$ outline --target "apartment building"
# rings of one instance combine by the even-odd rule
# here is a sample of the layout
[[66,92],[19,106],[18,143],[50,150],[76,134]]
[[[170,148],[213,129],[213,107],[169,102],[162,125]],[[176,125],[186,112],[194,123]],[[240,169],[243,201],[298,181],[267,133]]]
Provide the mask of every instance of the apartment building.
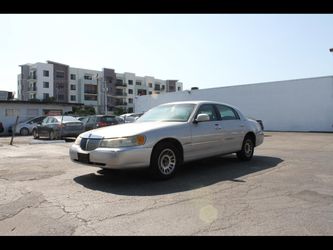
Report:
[[40,99],[38,100],[53,99],[58,102],[81,103],[94,107],[98,114],[110,113],[120,108],[126,112],[134,112],[134,99],[136,96],[160,94],[170,92],[182,91],[183,88],[182,83],[177,80],[165,80],[157,79],[151,76],[140,77],[133,73],[126,72],[124,73],[116,73],[114,69],[104,68],[100,71],[96,70],[78,68],[74,68],[67,65],[51,61],[47,61],[47,63],[40,63],[20,65],[22,73],[18,75],[18,100],[25,100]]

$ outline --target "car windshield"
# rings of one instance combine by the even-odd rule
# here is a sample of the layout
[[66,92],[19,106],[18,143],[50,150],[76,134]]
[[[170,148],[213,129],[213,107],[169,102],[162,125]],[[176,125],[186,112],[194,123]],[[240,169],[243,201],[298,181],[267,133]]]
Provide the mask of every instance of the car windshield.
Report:
[[151,109],[140,117],[141,118],[138,118],[136,122],[149,122],[153,121],[174,122],[186,122],[189,118],[195,106],[195,104],[169,104],[165,105],[161,105]]

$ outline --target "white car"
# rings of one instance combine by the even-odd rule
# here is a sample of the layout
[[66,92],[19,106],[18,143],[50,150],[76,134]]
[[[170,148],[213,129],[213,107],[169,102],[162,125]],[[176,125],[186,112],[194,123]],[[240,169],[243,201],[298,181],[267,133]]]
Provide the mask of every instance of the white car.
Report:
[[[15,134],[19,134],[25,136],[32,134],[33,129],[37,127],[38,124],[42,124],[41,123],[44,119],[47,116],[40,116],[32,118],[31,118],[23,122],[21,122],[17,124]],[[7,132],[11,133],[15,125],[11,125],[13,126],[9,127],[9,131]]]
[[133,123],[124,124],[96,129],[80,134],[70,149],[69,153],[71,160],[75,162],[108,169],[147,168],[152,175],[161,179],[171,178],[182,163],[209,157],[225,154],[236,153],[238,158],[242,160],[251,160],[255,147],[263,143],[264,134],[258,122],[247,118],[236,108],[226,104],[206,101],[188,101],[163,104],[151,109]]

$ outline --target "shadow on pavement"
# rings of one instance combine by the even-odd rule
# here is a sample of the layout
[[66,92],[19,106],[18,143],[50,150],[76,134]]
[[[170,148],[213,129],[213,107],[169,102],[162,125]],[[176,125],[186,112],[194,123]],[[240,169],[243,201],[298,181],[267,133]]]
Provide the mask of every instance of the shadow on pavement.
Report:
[[158,181],[150,179],[146,170],[106,170],[102,169],[97,171],[97,173],[93,173],[76,177],[74,181],[89,189],[121,195],[136,196],[147,196],[167,194],[188,191],[211,185],[219,182],[226,181],[245,182],[244,180],[238,179],[249,174],[275,167],[284,160],[275,157],[261,156],[254,156],[252,160],[248,162],[241,162],[234,155],[219,157],[192,162],[184,165],[179,169],[174,178],[164,181]]

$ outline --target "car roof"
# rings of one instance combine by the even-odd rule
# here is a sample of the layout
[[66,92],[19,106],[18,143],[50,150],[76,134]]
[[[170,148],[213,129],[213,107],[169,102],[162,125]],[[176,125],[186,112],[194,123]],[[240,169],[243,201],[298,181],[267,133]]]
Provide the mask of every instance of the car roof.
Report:
[[162,105],[177,104],[197,104],[195,105],[200,104],[219,104],[226,105],[231,107],[235,107],[234,106],[226,103],[216,102],[216,101],[200,100],[194,100],[192,101],[184,101],[172,102],[161,104],[162,107]]

